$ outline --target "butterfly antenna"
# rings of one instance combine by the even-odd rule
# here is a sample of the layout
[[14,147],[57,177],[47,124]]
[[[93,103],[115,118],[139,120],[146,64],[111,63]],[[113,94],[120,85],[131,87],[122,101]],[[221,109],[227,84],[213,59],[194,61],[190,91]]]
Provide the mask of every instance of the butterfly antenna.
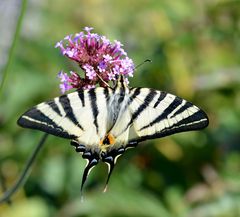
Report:
[[83,173],[81,186],[80,191],[81,198],[81,202],[83,202],[83,188],[85,183],[87,179],[89,174],[91,171],[97,164],[99,160],[99,157],[97,155],[93,154],[90,152],[86,152],[83,154],[83,158],[87,160],[87,164],[86,165]]
[[153,60],[147,59],[145,60],[136,66],[135,66],[134,70],[135,70],[147,62],[153,62],[151,61]]
[[109,84],[105,81],[104,80],[98,73],[96,73],[97,77],[108,87],[111,88]]

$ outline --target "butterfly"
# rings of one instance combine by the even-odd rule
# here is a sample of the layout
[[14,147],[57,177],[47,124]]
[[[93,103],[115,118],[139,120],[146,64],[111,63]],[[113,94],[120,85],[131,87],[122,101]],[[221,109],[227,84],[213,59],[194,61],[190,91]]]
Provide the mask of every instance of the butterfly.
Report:
[[128,86],[123,75],[119,76],[114,87],[98,87],[88,90],[80,89],[76,91],[53,99],[49,101],[40,103],[23,114],[18,120],[18,124],[25,128],[36,129],[53,135],[71,140],[71,144],[77,152],[81,153],[83,158],[87,160],[87,163],[83,173],[81,188],[81,193],[85,182],[92,168],[102,161],[108,165],[108,174],[106,184],[106,188],[117,159],[129,148],[137,147],[138,143],[150,139],[159,138],[173,134],[186,131],[198,130],[207,127],[209,121],[206,113],[196,106],[189,102],[179,97],[166,92],[148,88],[132,88]]

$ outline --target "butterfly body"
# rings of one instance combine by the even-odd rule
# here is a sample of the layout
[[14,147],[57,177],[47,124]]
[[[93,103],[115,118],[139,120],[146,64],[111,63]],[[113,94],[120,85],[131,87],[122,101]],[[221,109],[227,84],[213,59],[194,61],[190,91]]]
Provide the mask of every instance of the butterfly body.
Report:
[[109,165],[108,181],[117,159],[128,148],[135,147],[138,143],[148,139],[158,138],[180,132],[202,129],[208,125],[208,119],[206,114],[200,109],[191,103],[181,98],[165,92],[147,88],[129,88],[122,75],[118,79],[115,87],[99,87],[88,90],[78,90],[69,94],[54,98],[53,100],[39,104],[26,112],[18,119],[18,124],[23,127],[37,129],[59,137],[70,139],[77,152],[82,153],[82,157],[88,161],[83,176],[82,187],[91,169],[101,160]]

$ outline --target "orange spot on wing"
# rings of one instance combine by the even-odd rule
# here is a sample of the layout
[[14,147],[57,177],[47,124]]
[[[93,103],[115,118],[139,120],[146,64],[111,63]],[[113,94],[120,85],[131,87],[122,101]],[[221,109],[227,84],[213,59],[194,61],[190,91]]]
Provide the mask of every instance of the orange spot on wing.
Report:
[[108,134],[104,139],[100,140],[99,144],[102,145],[111,145],[115,144],[115,138],[112,134]]
[[111,134],[109,134],[108,137],[110,144],[111,145],[115,144],[115,137]]

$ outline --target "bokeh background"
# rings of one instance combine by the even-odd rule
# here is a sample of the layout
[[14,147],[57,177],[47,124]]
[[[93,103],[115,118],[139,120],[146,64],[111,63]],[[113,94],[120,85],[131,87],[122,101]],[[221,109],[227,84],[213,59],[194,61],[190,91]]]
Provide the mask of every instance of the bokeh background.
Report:
[[94,27],[94,31],[107,36],[112,40],[116,39],[121,41],[130,58],[137,64],[151,58],[152,63],[147,63],[138,68],[130,82],[130,86],[145,86],[167,91],[187,99],[205,110],[210,117],[210,126],[202,131],[179,134],[143,143],[136,148],[128,151],[120,158],[110,181],[108,193],[102,193],[108,168],[102,164],[93,169],[84,191],[84,203],[80,202],[80,185],[85,161],[76,153],[67,140],[50,136],[34,164],[32,171],[24,186],[12,198],[12,205],[0,204],[0,217],[46,217],[50,216],[63,217],[123,217],[127,216],[170,217],[240,217],[240,77],[240,1],[218,0],[180,0],[176,1],[162,0],[124,0],[120,1],[102,0],[41,0],[0,0],[0,79],[1,83],[0,102],[0,160],[1,186],[9,188],[16,180],[26,161],[44,133],[18,127],[15,121],[23,112],[34,105],[60,95],[57,73],[62,69],[66,71],[77,70],[77,66],[61,55],[54,45],[66,35],[81,31],[84,26]]

